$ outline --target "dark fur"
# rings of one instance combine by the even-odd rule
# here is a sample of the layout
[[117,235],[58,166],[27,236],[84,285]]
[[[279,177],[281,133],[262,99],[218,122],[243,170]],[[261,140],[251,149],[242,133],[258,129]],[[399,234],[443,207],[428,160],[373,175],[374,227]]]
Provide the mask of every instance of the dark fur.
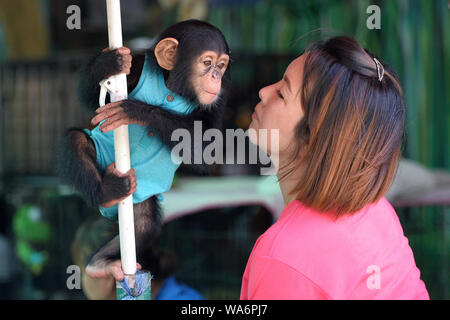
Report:
[[[153,264],[147,256],[149,252],[146,248],[151,247],[154,241],[157,237],[159,235],[161,223],[161,210],[156,195],[144,201],[136,204],[133,207],[135,218],[135,237],[137,252],[137,261],[141,262],[142,267],[145,269],[147,266]],[[93,263],[100,260],[105,260],[112,261],[120,259],[120,246],[119,235],[117,235],[96,251],[89,260],[88,263]]]
[[[110,200],[121,198],[129,192],[130,184],[127,178],[121,178],[101,172],[96,163],[96,150],[90,138],[80,130],[70,129],[66,135],[59,163],[61,178],[74,185],[91,205],[97,206]],[[204,22],[193,20],[189,20],[170,27],[161,35],[155,43],[166,37],[174,37],[180,42],[177,49],[174,73],[163,70],[169,89],[191,101],[198,103],[191,84],[187,81],[194,59],[205,50],[214,50],[220,53],[230,53],[224,37],[218,29]],[[129,118],[145,122],[151,132],[158,135],[162,142],[171,149],[179,142],[171,140],[172,131],[179,128],[187,129],[194,137],[194,121],[202,121],[202,129],[220,128],[230,80],[229,66],[222,79],[222,92],[218,100],[211,106],[200,106],[189,115],[176,114],[156,106],[149,105],[137,100],[127,99],[121,104]],[[91,59],[83,70],[78,89],[80,101],[92,111],[98,108],[99,85],[100,81],[120,72],[122,65],[121,56],[115,50],[99,53]],[[142,258],[145,246],[150,244],[158,232],[160,224],[160,210],[155,196],[145,201],[134,205],[136,242],[138,259]],[[93,256],[91,263],[101,260],[110,260],[119,258],[119,242],[117,236]],[[130,74],[127,78],[129,93],[137,84],[143,68],[145,55],[134,55]],[[209,166],[205,164],[195,164],[191,161],[190,167],[201,174],[209,173]],[[147,53],[151,59],[156,59],[152,49]],[[204,150],[205,142],[201,151],[192,149],[191,155]]]
[[128,178],[123,178],[101,171],[96,162],[96,152],[94,144],[90,138],[81,130],[73,128],[68,130],[64,138],[63,145],[63,152],[60,152],[59,167],[59,174],[63,181],[67,183],[73,184],[91,206],[97,206],[103,203],[122,197],[128,193],[130,189],[130,184]]

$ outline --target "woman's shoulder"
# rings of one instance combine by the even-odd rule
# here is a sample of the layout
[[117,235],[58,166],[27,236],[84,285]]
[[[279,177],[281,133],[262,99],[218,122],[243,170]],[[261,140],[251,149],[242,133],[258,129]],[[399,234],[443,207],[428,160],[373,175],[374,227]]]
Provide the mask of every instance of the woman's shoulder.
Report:
[[[366,206],[360,212],[350,215],[335,219],[307,208],[300,203],[293,203],[285,209],[277,222],[261,236],[252,253],[252,259],[262,261],[277,261],[304,276],[326,292],[332,297],[340,298],[363,297],[372,297],[376,295],[388,297],[401,296],[406,292],[405,281],[396,280],[392,283],[390,279],[414,279],[414,285],[424,287],[419,277],[420,273],[415,265],[413,255],[394,209],[384,197],[376,203]],[[367,284],[368,279],[372,279],[375,272],[383,273],[383,279],[386,290],[374,292]]]
[[330,263],[347,265],[347,261],[357,260],[362,255],[366,255],[379,250],[403,239],[403,233],[395,211],[384,197],[376,203],[367,206],[357,213],[336,219],[330,214],[318,212],[304,206],[301,202],[296,200],[290,203],[283,211],[278,221],[267,230],[258,240],[256,246],[259,254],[272,257],[299,269],[308,269],[311,264],[326,264]]
[[[396,216],[395,211],[385,198],[383,198],[376,203],[366,206],[361,212],[335,219],[331,216],[307,208],[298,201],[289,204],[282,213],[279,220],[259,238],[255,248],[254,256],[264,256],[280,261],[303,274],[320,286],[338,296],[345,296],[345,290],[352,290],[341,285],[343,284],[354,285],[356,275],[360,275],[357,279],[367,277],[367,268],[372,265],[383,265],[387,260],[391,261],[398,260],[398,253],[394,252],[408,245]],[[331,279],[342,279],[337,281]]]

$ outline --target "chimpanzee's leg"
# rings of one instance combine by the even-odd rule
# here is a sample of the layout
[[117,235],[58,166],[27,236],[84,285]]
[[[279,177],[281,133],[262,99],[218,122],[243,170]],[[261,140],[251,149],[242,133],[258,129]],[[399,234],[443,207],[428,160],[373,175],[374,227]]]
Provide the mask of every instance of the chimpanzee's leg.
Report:
[[[142,255],[146,247],[151,245],[153,240],[159,235],[161,224],[161,212],[158,202],[157,197],[155,196],[133,206],[134,216],[137,262],[145,259]],[[89,262],[90,266],[100,265],[106,262],[120,259],[120,246],[119,235],[117,235],[104,246],[96,253],[92,257]]]

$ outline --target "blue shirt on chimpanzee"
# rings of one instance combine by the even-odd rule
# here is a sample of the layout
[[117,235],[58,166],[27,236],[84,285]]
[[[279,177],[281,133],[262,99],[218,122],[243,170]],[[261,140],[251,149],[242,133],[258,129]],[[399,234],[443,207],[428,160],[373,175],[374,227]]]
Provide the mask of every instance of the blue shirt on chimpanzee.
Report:
[[[130,156],[131,168],[136,169],[137,191],[132,195],[134,204],[141,202],[157,194],[160,201],[163,198],[159,195],[170,190],[175,172],[180,164],[172,162],[170,149],[163,144],[157,135],[149,136],[148,127],[132,124],[129,126]],[[165,84],[163,73],[147,55],[138,84],[128,97],[181,114],[190,114],[196,106],[168,89]],[[97,153],[97,162],[104,171],[109,164],[115,161],[114,144],[114,136],[113,131],[104,133],[99,130],[100,124],[91,131],[86,129],[84,130],[94,142]],[[101,214],[106,217],[116,220],[118,212],[118,205],[109,208],[99,207]]]

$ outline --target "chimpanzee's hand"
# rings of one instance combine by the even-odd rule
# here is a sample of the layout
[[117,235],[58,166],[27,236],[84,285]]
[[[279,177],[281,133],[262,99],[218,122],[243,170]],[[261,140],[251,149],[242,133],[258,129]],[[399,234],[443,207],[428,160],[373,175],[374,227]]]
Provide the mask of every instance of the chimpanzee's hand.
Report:
[[130,72],[132,61],[131,50],[125,47],[121,47],[114,50],[110,50],[109,48],[105,48],[96,60],[96,66],[99,68],[104,68],[104,79],[116,74],[124,73],[128,75]]
[[111,207],[123,200],[133,193],[137,191],[137,179],[135,175],[135,169],[131,169],[126,173],[122,173],[118,171],[115,167],[115,163],[113,162],[107,167],[103,177],[101,188],[101,207]]
[[97,115],[91,120],[92,125],[96,125],[102,121],[107,119],[100,127],[101,132],[107,132],[116,129],[122,125],[135,124],[145,126],[146,124],[144,120],[146,117],[145,113],[150,113],[152,108],[148,105],[143,105],[140,101],[126,99],[121,101],[109,103],[101,107],[96,110]]

